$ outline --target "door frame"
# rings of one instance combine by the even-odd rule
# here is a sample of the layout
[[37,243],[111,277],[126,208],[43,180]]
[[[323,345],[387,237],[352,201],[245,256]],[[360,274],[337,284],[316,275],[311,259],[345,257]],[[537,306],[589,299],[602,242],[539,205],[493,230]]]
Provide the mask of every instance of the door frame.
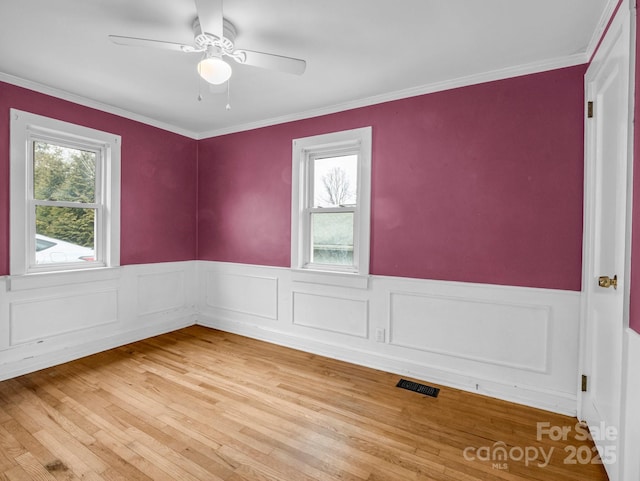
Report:
[[618,475],[620,479],[624,479],[624,433],[622,429],[625,423],[625,413],[626,409],[624,380],[627,379],[627,344],[624,338],[624,334],[629,324],[632,217],[633,183],[633,134],[635,70],[635,22],[635,0],[632,5],[629,0],[623,0],[607,30],[585,74],[584,88],[585,92],[584,108],[584,177],[582,282],[580,314],[579,349],[579,370],[576,382],[577,388],[577,414],[579,419],[583,419],[584,403],[581,387],[581,376],[589,365],[591,360],[588,356],[589,327],[587,318],[590,301],[587,286],[595,280],[590,275],[593,270],[594,248],[594,231],[593,220],[596,207],[595,187],[596,183],[595,148],[596,122],[587,118],[587,109],[588,101],[592,100],[592,80],[602,67],[602,57],[608,50],[620,31],[625,28],[629,28],[629,43],[628,54],[629,70],[628,115],[626,121],[628,130],[627,139],[626,182],[625,202],[626,206],[625,221],[624,246],[624,269],[620,283],[623,289],[622,339],[621,365],[623,382],[621,387],[619,412],[620,419],[617,460]]

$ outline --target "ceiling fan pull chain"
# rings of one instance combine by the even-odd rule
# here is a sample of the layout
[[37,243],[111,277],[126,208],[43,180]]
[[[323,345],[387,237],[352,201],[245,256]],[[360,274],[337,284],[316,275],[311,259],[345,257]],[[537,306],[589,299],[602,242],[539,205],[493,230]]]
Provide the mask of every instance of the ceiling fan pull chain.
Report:
[[225,108],[227,111],[231,110],[230,99],[230,78],[227,82],[227,103]]

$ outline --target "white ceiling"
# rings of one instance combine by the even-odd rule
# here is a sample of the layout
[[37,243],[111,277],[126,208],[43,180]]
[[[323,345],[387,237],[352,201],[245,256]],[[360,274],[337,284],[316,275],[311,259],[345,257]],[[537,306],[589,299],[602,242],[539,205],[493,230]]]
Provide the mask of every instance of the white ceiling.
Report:
[[[225,111],[226,89],[214,94],[196,74],[196,65],[201,55],[115,45],[107,39],[109,34],[147,38],[191,44],[193,39],[191,25],[196,15],[194,0],[0,0],[0,80],[30,87],[141,120],[197,138],[428,92],[446,87],[587,62],[616,0],[224,0],[224,16],[237,27],[236,47],[306,59],[307,70],[301,77],[232,63],[231,110]],[[198,102],[199,88],[205,98]]]

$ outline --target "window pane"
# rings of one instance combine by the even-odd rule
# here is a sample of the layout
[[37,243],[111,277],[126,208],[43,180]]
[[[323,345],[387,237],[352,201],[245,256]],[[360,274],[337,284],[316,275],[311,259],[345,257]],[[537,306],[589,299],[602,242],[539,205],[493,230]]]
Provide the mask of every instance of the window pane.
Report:
[[95,260],[95,209],[40,206],[36,206],[36,251],[35,256],[36,264],[47,264],[91,261]]
[[354,213],[311,213],[312,235],[312,249],[311,262],[318,264],[343,265],[353,265],[353,248],[354,244],[353,239]]
[[46,200],[91,203],[95,202],[96,166],[96,153],[89,151],[65,147],[36,140],[33,144],[34,198],[38,200]]
[[337,157],[319,158],[313,159],[313,207],[354,206],[357,201],[357,154]]

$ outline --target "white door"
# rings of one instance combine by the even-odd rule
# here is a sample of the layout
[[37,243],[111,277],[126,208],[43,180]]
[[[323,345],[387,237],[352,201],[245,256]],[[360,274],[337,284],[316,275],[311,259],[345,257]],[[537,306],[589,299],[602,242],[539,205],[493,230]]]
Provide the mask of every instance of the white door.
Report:
[[587,391],[582,393],[580,415],[589,425],[610,479],[618,481],[620,474],[620,437],[624,310],[626,282],[627,203],[629,107],[629,10],[622,5],[585,77],[587,101],[593,101],[593,117],[586,119],[585,207],[585,236],[583,290],[583,372],[587,377]]

